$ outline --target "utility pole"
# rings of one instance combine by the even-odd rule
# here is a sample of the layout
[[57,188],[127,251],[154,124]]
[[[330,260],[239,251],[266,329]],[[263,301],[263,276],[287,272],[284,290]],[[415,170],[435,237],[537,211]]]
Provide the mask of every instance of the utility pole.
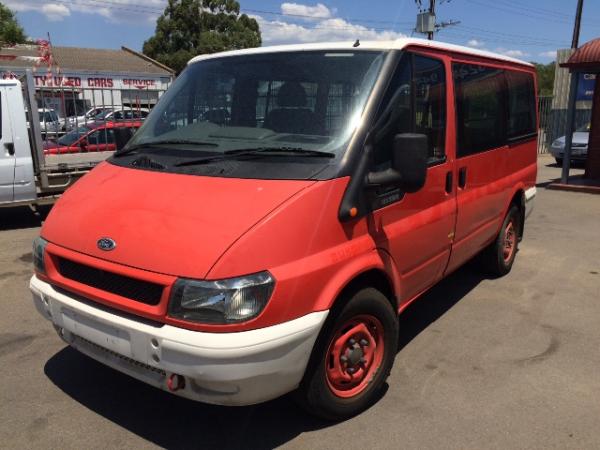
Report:
[[580,31],[581,20],[583,4],[583,0],[578,0],[577,8],[574,27],[572,43],[571,49],[576,49],[578,46]]
[[[575,120],[576,100],[579,78],[579,72],[570,72],[570,81],[568,110],[565,139],[565,144],[561,177],[561,182],[564,184],[568,184],[568,180],[571,162],[573,130]],[[583,0],[578,0],[577,9],[574,27],[572,45],[571,47],[573,50],[578,48],[580,29],[581,19],[583,4]]]
[[[460,21],[449,20],[438,23],[436,21],[435,9],[437,0],[429,0],[429,8],[423,8],[423,0],[414,0],[419,9],[417,16],[417,24],[414,31],[427,35],[428,40],[434,40],[434,33],[444,28],[451,26],[458,25]],[[452,0],[439,0],[439,4],[448,3]]]
[[[436,0],[430,0],[429,12],[434,18],[435,16],[435,4]],[[428,34],[428,40],[433,40],[434,35],[434,31],[429,31]],[[578,0],[581,2],[584,0]]]

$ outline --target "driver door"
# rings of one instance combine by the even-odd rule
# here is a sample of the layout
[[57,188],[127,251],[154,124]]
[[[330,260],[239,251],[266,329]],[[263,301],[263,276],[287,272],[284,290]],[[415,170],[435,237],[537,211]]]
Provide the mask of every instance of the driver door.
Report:
[[390,254],[394,261],[400,276],[400,305],[406,304],[441,278],[449,259],[456,218],[456,194],[453,181],[454,164],[452,134],[446,132],[449,113],[452,102],[448,100],[448,84],[449,62],[438,56],[406,52],[397,68],[381,108],[383,110],[399,88],[401,92],[397,123],[385,138],[377,145],[373,170],[383,170],[391,166],[392,145],[393,137],[401,133],[416,133],[428,135],[429,145],[429,164],[425,186],[416,193],[404,193],[394,186],[379,189],[372,192],[371,200],[374,210],[370,224],[370,230],[379,248]]

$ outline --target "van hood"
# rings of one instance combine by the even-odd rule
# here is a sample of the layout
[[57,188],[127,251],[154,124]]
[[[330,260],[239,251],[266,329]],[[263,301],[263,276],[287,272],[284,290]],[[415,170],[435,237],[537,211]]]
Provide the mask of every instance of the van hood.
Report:
[[[204,278],[221,255],[241,236],[260,220],[295,194],[316,182],[314,181],[238,179],[163,173],[121,167],[103,162],[69,189],[55,205],[43,226],[41,234],[46,240],[62,247],[106,260],[154,272],[189,278]],[[98,249],[97,241],[105,237],[113,239],[117,245],[111,252]]]

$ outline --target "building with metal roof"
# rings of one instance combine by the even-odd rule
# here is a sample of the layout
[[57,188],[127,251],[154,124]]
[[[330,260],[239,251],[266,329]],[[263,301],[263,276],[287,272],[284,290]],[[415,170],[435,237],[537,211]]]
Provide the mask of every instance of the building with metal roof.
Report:
[[38,101],[38,106],[55,109],[61,117],[78,116],[90,108],[105,106],[115,109],[130,107],[152,107],[174,78],[173,70],[141,53],[125,47],[118,49],[104,49],[52,46],[46,41],[39,41],[34,44],[18,45],[10,47],[0,48],[0,78],[24,77],[28,71],[31,82],[35,85]]

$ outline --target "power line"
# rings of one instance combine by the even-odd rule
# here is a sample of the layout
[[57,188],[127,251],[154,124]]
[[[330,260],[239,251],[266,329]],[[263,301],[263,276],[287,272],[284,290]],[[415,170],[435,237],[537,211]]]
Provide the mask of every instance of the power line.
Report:
[[529,41],[533,41],[550,45],[564,45],[566,42],[561,41],[543,38],[537,38],[525,35],[516,34],[486,30],[481,28],[463,25],[459,24],[457,27],[466,31],[471,31],[478,34],[477,38],[478,37],[485,39],[489,38],[492,39],[497,37],[504,38],[514,38],[518,42]]
[[[500,3],[501,0],[496,0],[492,3],[485,0],[466,0],[467,2],[489,9],[493,9],[514,15],[531,19],[539,20],[543,21],[570,25],[573,19],[571,15],[551,16],[546,13],[538,11],[534,9],[525,7],[519,7]],[[600,28],[597,24],[598,20],[594,21],[593,19],[585,22],[587,27]]]
[[[318,17],[307,15],[286,13],[280,12],[260,10],[250,9],[244,9],[243,12],[248,13],[259,14],[263,14],[288,17],[305,18],[316,20],[320,20],[335,19],[332,17]],[[413,24],[413,22],[398,22],[386,20],[363,19],[353,18],[345,18],[342,20],[357,22],[387,24],[395,25],[396,24]]]
[[[517,40],[505,38],[497,38],[490,41],[495,44],[518,45],[530,46],[535,47],[552,47],[554,45],[543,42],[531,41]],[[457,30],[449,29],[444,32],[449,34],[450,37],[457,37],[467,39],[473,39],[475,36],[471,34],[464,34]]]
[[[522,35],[492,31],[479,28],[462,25],[458,26],[465,31],[473,31],[477,36],[462,34],[456,34],[453,29],[451,36],[462,36],[469,40],[478,37],[495,43],[518,44],[536,46],[560,46],[562,42]],[[349,26],[337,26],[333,25],[312,27],[299,24],[292,24],[311,30],[321,30],[325,29],[334,30],[347,30],[356,31],[357,26],[364,27],[366,31],[410,32],[412,28],[405,27],[400,25],[409,25],[413,22],[398,22],[383,20],[359,19],[344,19]],[[134,3],[126,4],[109,0],[52,0],[57,3],[61,3],[75,7],[94,7],[100,5],[106,9],[131,12],[136,13],[161,14],[165,9]],[[298,18],[307,18],[325,20],[325,18],[316,18],[312,16],[271,11],[250,9],[241,11],[245,13],[267,14],[276,16]],[[389,24],[395,28],[374,27],[360,24],[362,23]],[[262,22],[261,27],[280,27],[278,23]],[[466,0],[487,7],[482,0]],[[47,3],[43,0],[27,0],[39,3]],[[349,22],[356,22],[356,26]]]
[[[536,12],[543,13],[550,15],[554,15],[554,16],[566,18],[572,20],[574,16],[571,12],[561,12],[543,8],[535,7],[537,8],[525,8],[522,6],[522,2],[517,1],[513,0],[496,0],[498,1],[509,4],[512,6],[517,8],[531,10]],[[600,18],[590,17],[588,16],[587,18],[589,22],[596,22],[600,21]]]
[[559,18],[558,17],[553,19],[543,15],[533,14],[526,14],[521,10],[514,9],[509,6],[499,6],[494,3],[488,3],[483,1],[473,0],[467,0],[467,2],[480,6],[493,9],[511,14],[516,15],[523,17],[527,17],[539,20],[543,20],[556,23],[568,23],[568,20]]

